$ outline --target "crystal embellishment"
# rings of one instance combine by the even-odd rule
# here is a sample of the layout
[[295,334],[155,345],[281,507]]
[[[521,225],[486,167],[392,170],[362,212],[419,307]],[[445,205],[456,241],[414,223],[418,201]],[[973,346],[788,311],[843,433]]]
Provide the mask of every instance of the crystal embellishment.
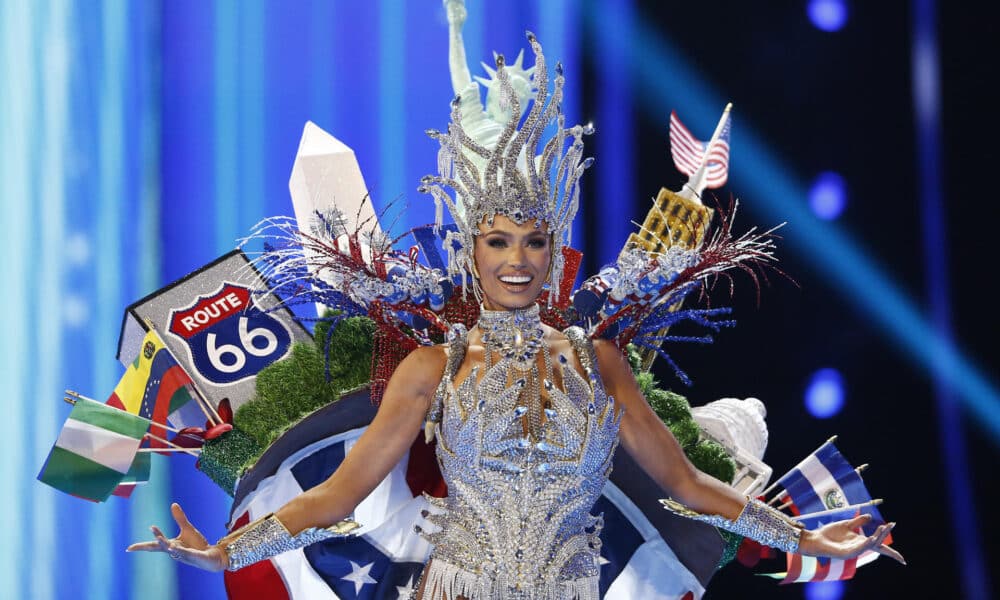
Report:
[[226,537],[230,539],[224,548],[229,558],[228,571],[236,571],[254,563],[288,551],[308,546],[314,543],[334,538],[351,536],[353,531],[359,528],[359,524],[349,519],[341,521],[327,528],[308,528],[293,537],[276,516],[272,513],[249,524]]
[[[523,420],[532,407],[523,403],[542,403],[540,392],[526,399],[523,393],[531,383],[519,375],[512,358],[503,357],[490,368],[475,367],[463,381],[455,385],[453,370],[447,371],[443,384],[446,389],[436,426],[438,460],[449,490],[448,498],[428,498],[437,507],[427,520],[441,528],[434,532],[421,532],[435,547],[425,579],[427,589],[448,598],[598,598],[601,517],[589,513],[609,477],[621,416],[612,398],[607,396],[596,370],[592,344],[580,328],[570,328],[566,332],[587,376],[581,376],[573,366],[559,362],[563,387],[544,381],[546,409],[536,432],[526,436]],[[451,342],[450,355],[464,354],[464,339]],[[539,351],[549,352],[543,343]]]
[[[473,242],[484,219],[491,226],[496,215],[504,215],[519,224],[529,221],[545,222],[553,236],[552,281],[560,282],[564,265],[562,247],[571,244],[571,225],[578,208],[580,194],[579,179],[594,160],[583,157],[583,136],[593,133],[592,127],[577,125],[568,127],[561,108],[564,80],[561,66],[557,65],[552,91],[541,46],[533,34],[528,33],[528,41],[535,56],[531,82],[535,90],[523,98],[515,88],[503,55],[497,55],[493,92],[499,94],[504,111],[499,135],[481,140],[463,125],[463,113],[468,112],[467,98],[459,96],[452,102],[451,121],[446,132],[430,130],[426,133],[439,143],[438,174],[423,177],[418,191],[432,195],[435,205],[435,224],[439,229],[443,224],[444,207],[451,215],[458,229],[447,234],[444,245],[448,252],[448,276],[463,276],[480,298],[482,293],[473,277]],[[552,286],[550,302],[558,301],[559,286]]]
[[539,316],[540,312],[538,304],[533,304],[528,307],[515,310],[492,311],[481,308],[478,324],[484,346],[492,352],[498,353],[502,358],[511,360],[516,367],[523,371],[533,365],[538,352],[543,346],[543,337],[544,333]]

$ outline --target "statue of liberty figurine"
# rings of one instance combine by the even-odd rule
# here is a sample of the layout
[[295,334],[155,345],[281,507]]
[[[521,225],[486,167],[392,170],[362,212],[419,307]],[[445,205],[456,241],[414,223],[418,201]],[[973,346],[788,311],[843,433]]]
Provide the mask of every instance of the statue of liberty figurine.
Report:
[[[485,63],[481,63],[489,78],[472,77],[467,61],[462,31],[467,15],[464,0],[444,0],[449,28],[449,67],[453,92],[459,105],[463,128],[467,135],[485,148],[494,148],[502,131],[510,118],[510,103],[503,98],[496,80],[497,71]],[[505,70],[515,92],[520,113],[518,119],[522,117],[528,106],[529,101],[535,97],[537,91],[533,81],[534,67],[523,69],[523,48],[513,64],[505,64]],[[481,102],[480,84],[487,89],[485,105]],[[494,53],[494,58],[503,58]],[[470,156],[475,162],[475,155]]]

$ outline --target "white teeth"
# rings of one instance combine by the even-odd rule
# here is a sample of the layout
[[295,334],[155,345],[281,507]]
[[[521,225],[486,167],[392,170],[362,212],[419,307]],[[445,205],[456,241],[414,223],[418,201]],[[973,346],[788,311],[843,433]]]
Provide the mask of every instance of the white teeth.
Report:
[[532,278],[529,276],[501,276],[500,280],[506,283],[521,284],[530,282]]

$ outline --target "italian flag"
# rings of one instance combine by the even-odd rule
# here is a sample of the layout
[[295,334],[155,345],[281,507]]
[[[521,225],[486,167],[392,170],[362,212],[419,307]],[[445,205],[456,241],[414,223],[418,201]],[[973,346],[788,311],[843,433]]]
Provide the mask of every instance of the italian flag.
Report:
[[135,457],[129,471],[113,491],[113,495],[125,498],[129,498],[137,486],[148,482],[151,470],[151,455],[147,452],[138,452]]
[[133,466],[140,445],[149,425],[149,421],[116,408],[96,402],[81,399],[77,401],[64,426],[38,477],[40,481],[67,493],[90,500],[100,502],[108,498],[123,481]]

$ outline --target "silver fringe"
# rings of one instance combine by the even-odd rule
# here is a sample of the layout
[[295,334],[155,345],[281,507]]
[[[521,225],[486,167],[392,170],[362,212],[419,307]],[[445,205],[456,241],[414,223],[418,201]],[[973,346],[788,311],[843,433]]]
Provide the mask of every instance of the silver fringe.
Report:
[[441,559],[434,558],[426,569],[423,578],[424,598],[455,600],[460,597],[476,600],[599,600],[599,575],[570,580],[535,583],[529,587],[518,587],[515,581],[506,577],[492,578],[484,574],[472,573]]

